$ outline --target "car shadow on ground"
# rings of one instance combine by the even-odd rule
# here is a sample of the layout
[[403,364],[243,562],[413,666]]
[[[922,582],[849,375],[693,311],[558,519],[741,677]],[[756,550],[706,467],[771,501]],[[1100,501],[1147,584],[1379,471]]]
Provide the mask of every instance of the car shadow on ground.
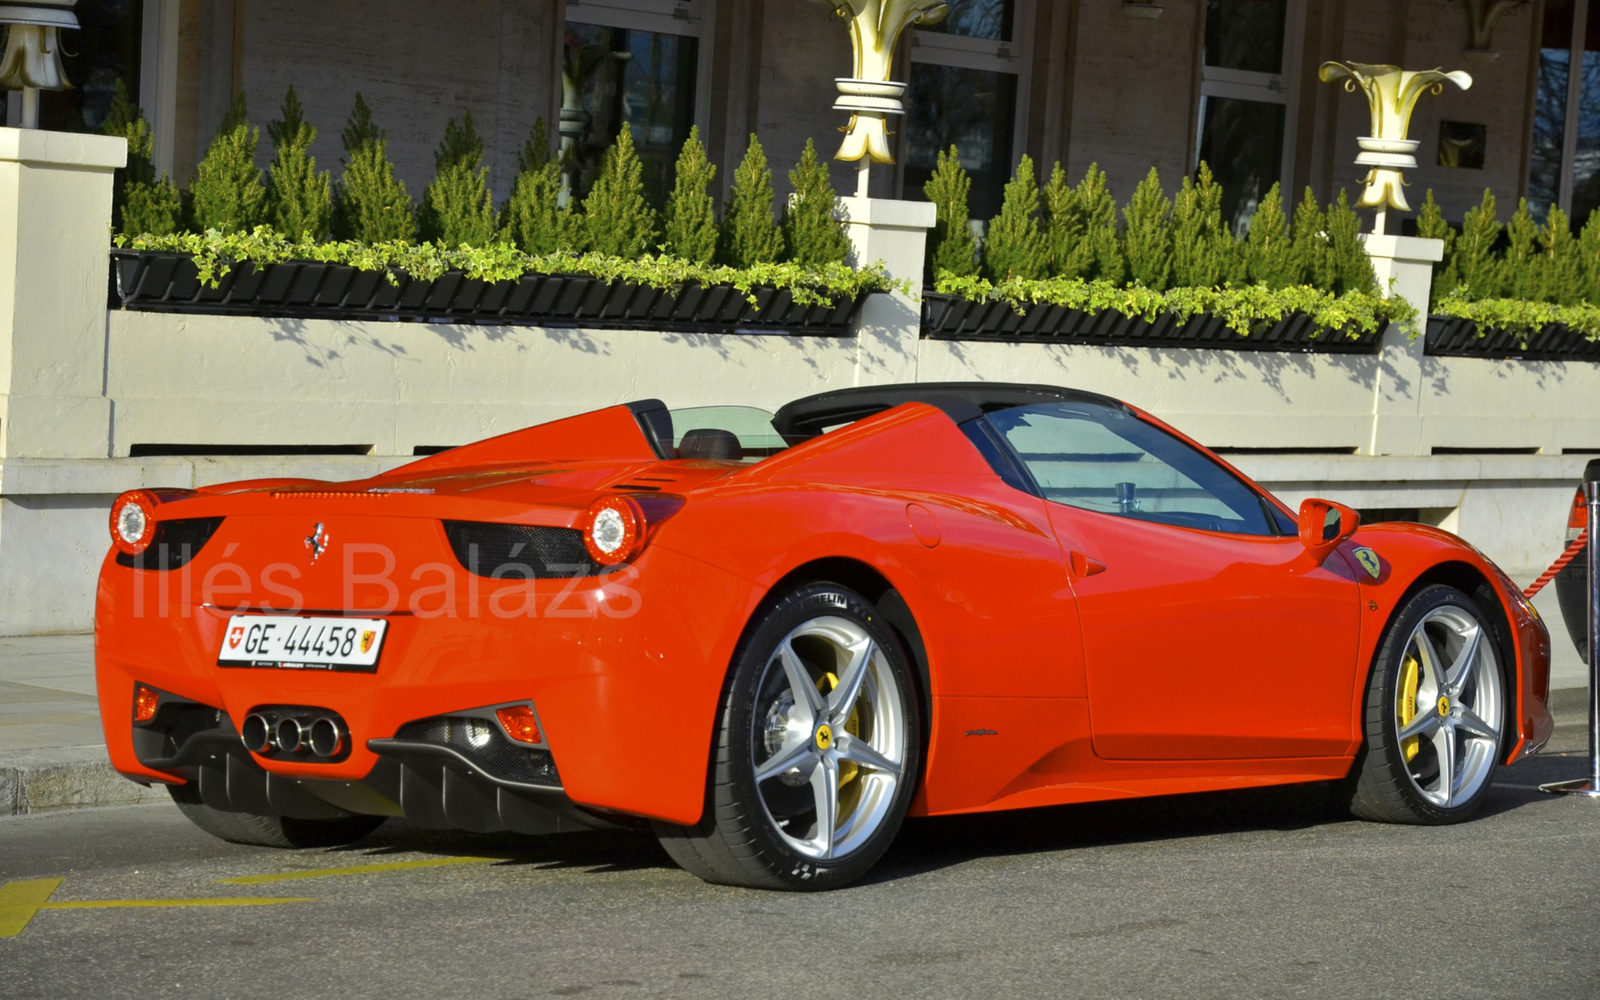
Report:
[[[1348,814],[1338,783],[1322,783],[1135,799],[949,817],[908,819],[885,857],[857,884],[868,885],[914,877],[983,857],[1040,853],[1238,833],[1296,830],[1361,822]],[[424,829],[393,819],[361,842],[326,852],[348,864],[381,863],[385,856],[422,853],[444,857],[491,857],[500,865],[603,874],[677,868],[651,835],[642,830],[609,830],[535,836],[504,833],[482,834]],[[1534,757],[1498,772],[1494,786],[1474,818],[1481,820],[1553,799],[1538,789],[1541,783],[1585,777],[1589,770],[1586,756],[1575,754]]]
[[[1037,853],[1235,833],[1296,830],[1361,822],[1349,813],[1340,782],[1319,783],[1122,800],[963,816],[910,819],[884,859],[862,880],[862,884],[910,877],[985,856]],[[1510,768],[1499,768],[1494,784],[1473,819],[1483,819],[1553,799],[1538,789],[1538,784],[1584,777],[1589,771],[1586,757],[1553,755],[1529,758]]]

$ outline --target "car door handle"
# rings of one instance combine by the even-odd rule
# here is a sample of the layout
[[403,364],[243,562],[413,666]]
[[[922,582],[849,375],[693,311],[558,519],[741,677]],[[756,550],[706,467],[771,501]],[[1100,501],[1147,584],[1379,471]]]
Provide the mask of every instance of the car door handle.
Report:
[[1081,578],[1091,576],[1105,571],[1107,567],[1105,563],[1094,559],[1081,552],[1073,551],[1070,555],[1070,564],[1074,575]]

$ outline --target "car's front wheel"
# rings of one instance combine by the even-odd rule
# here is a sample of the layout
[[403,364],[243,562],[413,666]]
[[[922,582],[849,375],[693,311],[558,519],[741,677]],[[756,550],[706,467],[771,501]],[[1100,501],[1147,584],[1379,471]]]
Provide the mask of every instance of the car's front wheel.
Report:
[[683,868],[708,881],[756,888],[810,890],[840,887],[861,876],[880,858],[896,834],[915,791],[922,747],[919,702],[908,660],[896,636],[869,602],[852,590],[833,584],[812,584],[794,590],[773,603],[747,633],[735,655],[720,709],[705,815],[697,826],[655,825],[661,844]]
[[1369,679],[1364,716],[1365,742],[1350,783],[1352,812],[1361,818],[1390,822],[1441,824],[1463,820],[1481,805],[1499,760],[1509,705],[1495,639],[1482,610],[1471,597],[1451,587],[1436,584],[1417,592],[1400,610],[1381,643]]
[[300,819],[292,817],[225,811],[205,804],[192,784],[184,786],[168,786],[172,798],[184,815],[199,828],[220,839],[239,844],[297,849],[343,846],[359,840],[376,830],[386,819],[381,816],[353,815],[327,820]]

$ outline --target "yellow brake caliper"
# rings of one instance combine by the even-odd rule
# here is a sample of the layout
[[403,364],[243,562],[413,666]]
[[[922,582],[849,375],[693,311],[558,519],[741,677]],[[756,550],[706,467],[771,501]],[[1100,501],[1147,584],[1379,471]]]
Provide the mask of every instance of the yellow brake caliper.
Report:
[[[1420,662],[1415,656],[1407,658],[1403,666],[1399,686],[1397,712],[1399,723],[1399,728],[1403,730],[1416,716],[1416,701],[1419,687],[1420,671]],[[1402,751],[1406,762],[1413,760],[1420,751],[1421,736],[1413,736],[1402,741]]]
[[[854,761],[839,761],[839,786],[841,790],[856,778],[859,772],[859,766]],[[835,672],[825,672],[817,682],[818,690],[825,695],[839,686],[839,680]],[[859,705],[852,708],[852,712],[843,729],[853,737],[859,737],[860,714]]]

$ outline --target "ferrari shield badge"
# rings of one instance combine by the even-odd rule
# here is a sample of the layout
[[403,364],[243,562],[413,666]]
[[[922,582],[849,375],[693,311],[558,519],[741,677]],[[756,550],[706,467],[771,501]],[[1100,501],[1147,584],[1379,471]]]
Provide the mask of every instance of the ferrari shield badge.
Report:
[[1362,568],[1375,580],[1379,578],[1381,570],[1381,563],[1379,557],[1372,549],[1365,547],[1359,547],[1354,550],[1354,556]]
[[372,645],[376,632],[368,630],[363,632],[360,641],[360,649],[362,653],[368,652]]

